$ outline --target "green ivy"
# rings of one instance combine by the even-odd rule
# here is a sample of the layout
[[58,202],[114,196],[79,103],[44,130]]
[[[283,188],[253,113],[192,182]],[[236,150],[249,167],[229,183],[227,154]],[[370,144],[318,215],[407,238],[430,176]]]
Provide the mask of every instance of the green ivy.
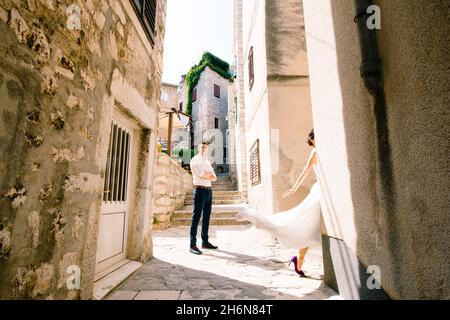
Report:
[[186,113],[192,116],[192,91],[197,85],[200,79],[201,75],[207,66],[214,71],[224,78],[230,80],[232,76],[229,71],[229,64],[219,58],[208,52],[205,52],[202,57],[198,65],[194,65],[189,71],[186,75],[185,79],[187,92]]

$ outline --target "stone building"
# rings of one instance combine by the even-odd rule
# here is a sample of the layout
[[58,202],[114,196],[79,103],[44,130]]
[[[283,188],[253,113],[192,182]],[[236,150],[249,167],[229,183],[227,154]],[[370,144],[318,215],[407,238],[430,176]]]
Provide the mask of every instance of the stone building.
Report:
[[178,93],[179,87],[176,85],[167,83],[163,83],[162,87],[161,98],[161,105],[160,112],[169,112],[173,110],[171,109],[175,109],[178,110],[179,100]]
[[161,98],[161,105],[159,117],[159,132],[158,141],[162,148],[162,151],[169,153],[170,148],[170,154],[174,159],[181,160],[183,159],[182,152],[189,149],[190,138],[189,137],[189,125],[191,122],[191,117],[179,110],[180,88],[178,85],[163,83]]
[[[152,197],[161,84],[162,57],[166,4],[166,0],[52,1],[24,1],[2,0],[0,4],[0,141],[0,298],[7,299],[29,298],[40,299],[90,299],[93,294],[94,281],[132,260],[143,262],[152,256],[151,228],[152,224]],[[144,3],[147,7],[146,17],[139,14]]]
[[[207,65],[201,74],[197,84],[192,90],[192,108],[191,112],[194,137],[193,138],[193,148],[197,149],[198,143],[204,140],[210,142],[210,155],[213,166],[218,174],[230,174],[229,165],[230,161],[228,143],[228,86],[230,81],[218,73],[214,71]],[[187,114],[187,91],[185,79],[182,79],[180,86],[180,105]],[[177,134],[180,136],[186,136],[186,131]]]
[[297,205],[306,195],[309,189],[308,183],[292,197],[282,200],[282,194],[294,184],[296,178],[301,172],[307,161],[310,149],[305,142],[308,133],[312,127],[309,79],[302,2],[297,0],[278,1],[274,0],[236,0],[234,8],[235,12],[235,48],[237,63],[237,96],[238,100],[237,153],[242,163],[247,163],[246,169],[240,167],[239,184],[246,188],[243,179],[248,178],[248,199],[251,206],[269,213],[290,209]]
[[[172,138],[173,149],[177,151],[180,150],[189,150],[191,145],[190,124],[184,128],[174,128]],[[185,112],[186,110],[185,101],[186,103],[186,95],[185,76],[183,76],[181,81],[177,86],[177,112]],[[187,163],[191,160],[184,156],[183,157],[184,161]]]
[[[356,1],[304,0],[304,5],[314,122],[319,160],[319,178],[322,194],[322,210],[325,223],[324,238],[325,281],[347,299],[358,299],[388,297],[395,299],[450,299],[450,232],[449,177],[450,61],[450,24],[449,1],[433,0],[404,1],[400,0]],[[370,16],[369,25],[376,19],[381,19],[381,29],[369,29],[366,24]],[[375,278],[380,283],[381,289],[374,288]],[[375,11],[366,10],[371,4],[376,4]],[[372,279],[367,278],[374,272]]]
[[[211,155],[214,160],[213,165],[216,165],[218,175],[228,171],[226,166],[228,163],[227,135],[228,125],[228,85],[229,81],[207,67],[202,74],[197,86],[194,89],[194,94],[192,110],[192,118],[194,122],[194,135],[202,135],[201,140],[212,141],[211,148],[216,153]],[[198,147],[195,144],[196,139],[194,137],[194,147]],[[197,96],[195,100],[195,92]]]

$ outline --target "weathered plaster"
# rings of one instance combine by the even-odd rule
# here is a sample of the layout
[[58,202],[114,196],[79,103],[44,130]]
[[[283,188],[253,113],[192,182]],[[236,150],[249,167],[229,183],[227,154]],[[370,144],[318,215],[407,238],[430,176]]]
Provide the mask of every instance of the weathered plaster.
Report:
[[[361,61],[357,29],[353,20],[354,9],[351,1],[311,0],[304,2],[310,67],[314,122],[318,147],[320,180],[322,188],[322,208],[328,236],[343,241],[363,266],[377,265],[381,272],[381,285],[392,299],[450,299],[449,205],[448,152],[449,131],[450,45],[448,38],[450,31],[448,1],[434,0],[378,0],[373,3],[379,5],[382,13],[382,28],[376,32],[382,62],[384,87],[386,102],[386,119],[378,121],[382,110],[375,108],[373,100],[365,88],[359,69]],[[381,140],[391,150],[392,180],[388,182],[393,186],[387,195],[379,164],[388,154],[379,154],[377,144]],[[360,268],[356,274],[336,274],[342,282],[348,282],[347,276],[359,281],[365,268]],[[345,262],[349,257],[336,250],[336,255]],[[385,200],[389,197],[395,199],[395,206]],[[385,137],[380,137],[377,132],[381,127]]]

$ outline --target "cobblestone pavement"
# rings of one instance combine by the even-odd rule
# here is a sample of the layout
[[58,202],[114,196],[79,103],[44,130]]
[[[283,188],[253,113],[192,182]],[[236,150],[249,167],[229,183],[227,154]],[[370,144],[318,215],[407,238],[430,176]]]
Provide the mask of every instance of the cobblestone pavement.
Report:
[[245,226],[222,227],[210,227],[210,242],[219,246],[219,250],[203,250],[203,255],[197,256],[189,253],[188,227],[179,227],[153,233],[154,257],[110,294],[106,299],[135,300],[178,300],[205,299],[211,300],[222,299],[282,300],[339,299],[335,292],[322,283],[323,272],[320,248],[309,252],[303,269],[310,278],[301,278],[286,264],[295,252],[281,248],[269,235],[253,227]]

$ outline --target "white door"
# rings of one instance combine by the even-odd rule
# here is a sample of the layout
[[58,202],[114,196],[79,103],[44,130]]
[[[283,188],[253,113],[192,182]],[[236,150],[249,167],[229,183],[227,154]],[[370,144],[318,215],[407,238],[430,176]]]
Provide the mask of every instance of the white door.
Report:
[[119,264],[125,260],[126,256],[126,248],[128,216],[128,201],[129,177],[132,140],[132,130],[114,119],[111,125],[110,141],[105,176],[104,191],[98,241],[96,263],[96,274],[100,273],[105,270]]

